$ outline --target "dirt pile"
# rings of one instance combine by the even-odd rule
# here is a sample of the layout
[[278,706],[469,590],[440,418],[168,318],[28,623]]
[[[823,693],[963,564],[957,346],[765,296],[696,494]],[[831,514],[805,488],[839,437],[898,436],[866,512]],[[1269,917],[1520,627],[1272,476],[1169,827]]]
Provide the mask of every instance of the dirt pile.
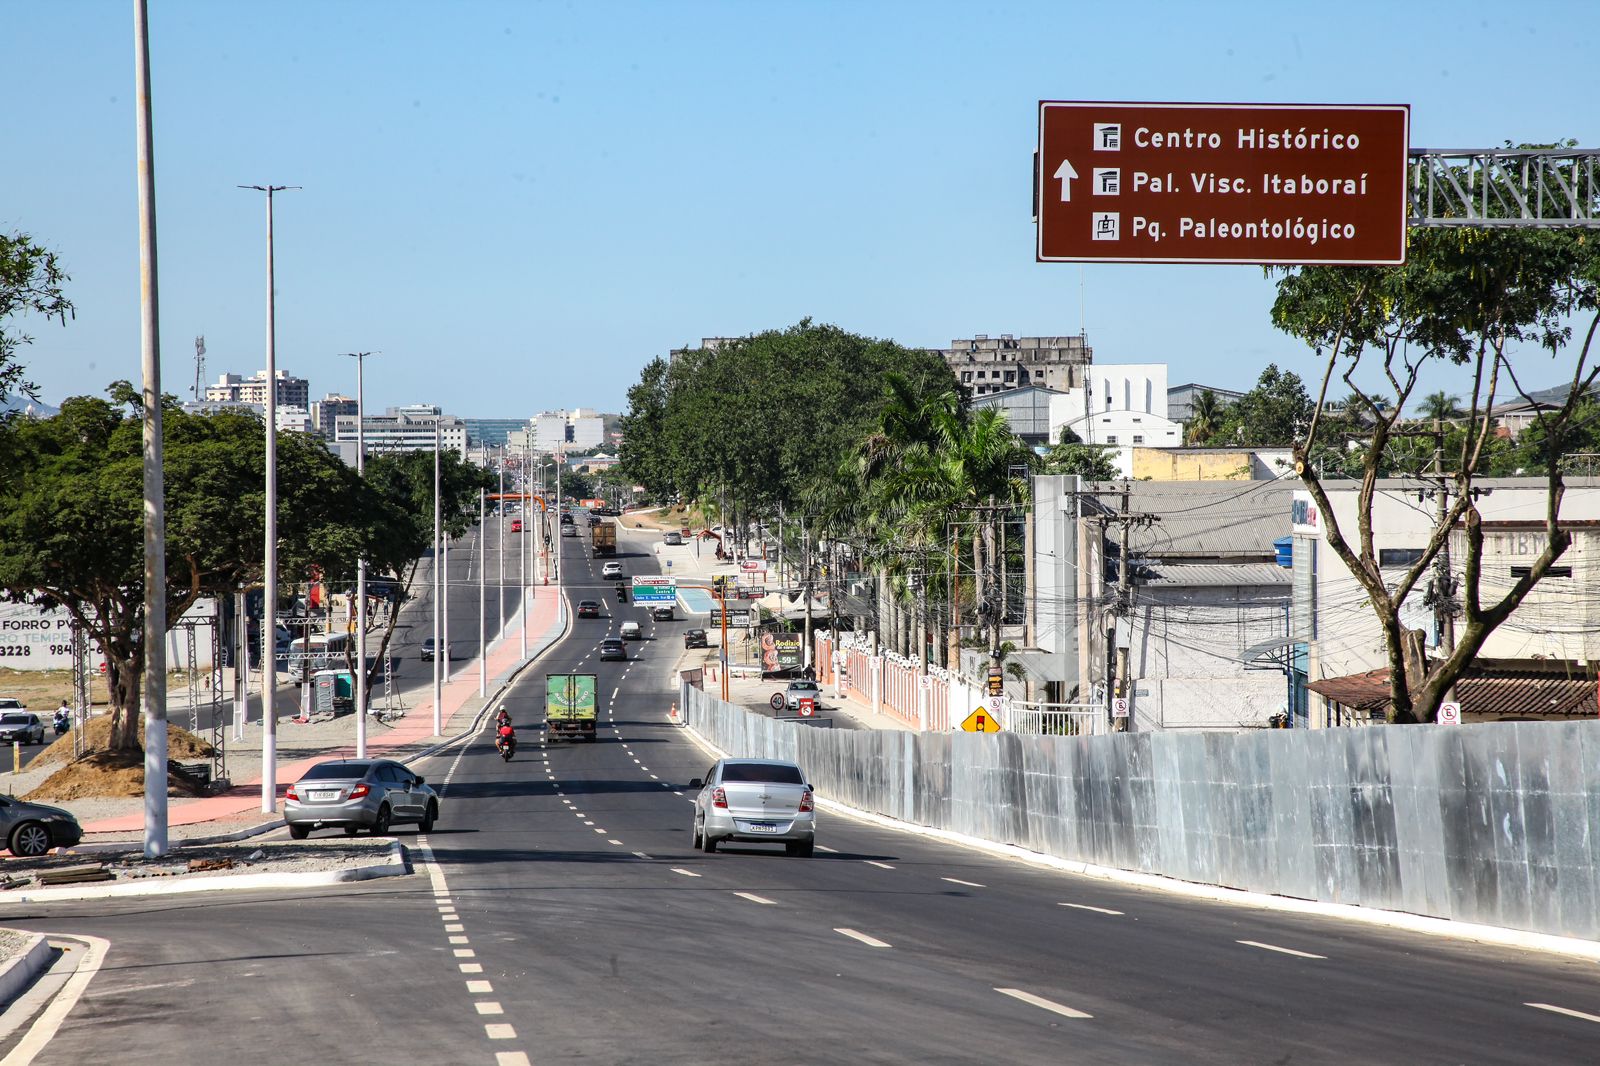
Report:
[[[144,767],[142,751],[101,751],[69,764],[52,774],[41,784],[22,798],[29,800],[57,802],[93,798],[142,796],[144,792]],[[202,794],[182,779],[169,775],[168,796],[193,796]]]
[[[92,753],[74,762],[74,738],[70,732],[59,737],[35,758],[33,765],[63,764],[62,768],[53,773],[23,798],[33,800],[57,802],[81,799],[143,796],[144,790],[144,758],[142,750],[109,751],[111,719],[107,714],[89,719],[84,728],[84,737]],[[210,759],[212,747],[192,733],[168,723],[168,759],[178,761]],[[202,794],[187,780],[169,775],[168,796],[189,796]],[[138,736],[142,743],[144,733],[141,721]]]
[[[211,758],[212,746],[194,734],[169,722],[168,729],[168,757],[173,760],[187,761]],[[84,736],[91,751],[104,751],[110,746],[111,718],[108,713],[89,718],[84,727]],[[74,738],[70,732],[57,738],[34,758],[34,762],[40,765],[51,763],[70,763],[74,757]],[[141,745],[144,735],[142,719],[137,733]]]

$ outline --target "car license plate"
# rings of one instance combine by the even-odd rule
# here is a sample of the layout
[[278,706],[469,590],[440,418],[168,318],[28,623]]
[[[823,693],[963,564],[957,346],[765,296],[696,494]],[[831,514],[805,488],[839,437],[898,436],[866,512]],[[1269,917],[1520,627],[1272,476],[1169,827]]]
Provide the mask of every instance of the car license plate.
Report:
[[331,801],[336,799],[339,794],[337,790],[319,790],[310,792],[310,798],[316,801]]
[[778,828],[775,824],[767,823],[748,823],[748,829],[750,832],[761,833],[772,833],[776,832]]

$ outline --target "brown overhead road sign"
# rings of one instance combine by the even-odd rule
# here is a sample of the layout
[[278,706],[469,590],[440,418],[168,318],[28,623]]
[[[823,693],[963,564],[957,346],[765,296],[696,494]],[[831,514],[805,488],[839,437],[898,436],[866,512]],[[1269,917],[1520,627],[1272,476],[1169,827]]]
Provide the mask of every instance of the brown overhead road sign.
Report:
[[1037,254],[1039,261],[1378,265],[1405,262],[1409,107],[1402,105],[1286,105],[1054,102],[1040,102],[1036,176]]

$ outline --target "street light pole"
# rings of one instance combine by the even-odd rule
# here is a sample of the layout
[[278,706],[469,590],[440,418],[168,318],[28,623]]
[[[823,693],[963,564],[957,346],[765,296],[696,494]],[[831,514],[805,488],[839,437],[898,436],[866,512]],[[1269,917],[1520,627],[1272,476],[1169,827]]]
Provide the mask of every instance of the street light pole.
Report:
[[[363,760],[367,755],[367,735],[366,731],[368,676],[366,639],[367,633],[367,565],[364,555],[358,559],[357,590],[357,663],[355,691],[356,717],[356,757]],[[364,359],[377,352],[355,352],[343,354],[356,359],[358,370],[357,406],[358,410],[356,470],[359,478],[364,478]]]
[[486,490],[480,486],[480,516],[478,540],[479,548],[479,657],[479,698],[486,698],[486,541],[484,535],[486,531]]
[[166,600],[164,490],[156,222],[147,8],[145,0],[135,0],[137,178],[140,244],[144,526],[143,713],[145,730],[144,747],[144,856],[152,858],[168,853],[166,637]]
[[268,184],[237,187],[266,193],[267,219],[267,287],[265,457],[265,516],[262,643],[263,647],[262,695],[263,711],[261,802],[264,814],[276,812],[276,672],[275,651],[277,579],[277,460],[275,326],[275,287],[273,215],[274,192],[301,188],[297,186],[276,186]]
[[[529,569],[530,560],[535,557],[531,543],[532,535],[531,514],[527,513],[528,509],[523,507],[525,514],[522,538],[519,549],[519,603],[522,607],[522,623],[520,627],[520,657],[526,659],[528,653],[527,648],[528,598],[533,594],[534,582],[530,580]],[[526,477],[527,450],[525,445],[524,451],[523,472]],[[520,496],[525,499],[527,494],[523,492]]]
[[442,513],[440,489],[441,480],[440,455],[440,424],[436,419],[434,439],[434,497],[432,626],[434,647],[433,664],[433,703],[432,718],[433,736],[442,735],[442,697],[443,687],[440,658],[441,652],[448,653],[440,647],[441,627],[441,523]]
[[[499,630],[503,637],[506,625],[504,536],[505,496],[505,475],[506,449],[501,445],[499,467],[499,515],[497,523],[499,586]],[[518,507],[525,526],[527,522],[526,508]]]

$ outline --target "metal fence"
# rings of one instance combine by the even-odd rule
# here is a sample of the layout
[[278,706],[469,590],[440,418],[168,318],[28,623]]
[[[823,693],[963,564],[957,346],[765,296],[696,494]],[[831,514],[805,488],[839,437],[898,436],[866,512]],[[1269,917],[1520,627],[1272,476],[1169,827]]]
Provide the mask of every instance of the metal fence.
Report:
[[1053,736],[1085,736],[1107,733],[1105,707],[1092,704],[1061,704],[1008,701],[1006,705],[1008,718],[1007,727],[1019,733]]

